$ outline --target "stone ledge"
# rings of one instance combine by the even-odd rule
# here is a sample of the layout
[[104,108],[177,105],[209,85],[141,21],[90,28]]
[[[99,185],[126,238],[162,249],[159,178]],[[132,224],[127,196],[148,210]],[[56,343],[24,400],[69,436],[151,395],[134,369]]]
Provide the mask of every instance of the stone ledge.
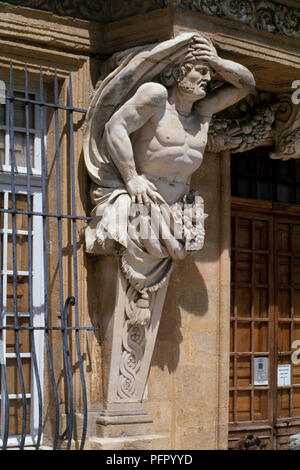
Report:
[[18,39],[23,43],[32,43],[56,50],[72,51],[78,54],[98,53],[102,46],[102,30],[101,25],[88,21],[77,19],[57,16],[52,13],[36,9],[26,8],[19,6],[12,6],[0,1],[0,37],[13,40]]
[[154,435],[144,435],[129,437],[103,438],[97,438],[97,437],[90,439],[86,444],[86,449],[93,450],[169,450],[170,448],[169,435]]

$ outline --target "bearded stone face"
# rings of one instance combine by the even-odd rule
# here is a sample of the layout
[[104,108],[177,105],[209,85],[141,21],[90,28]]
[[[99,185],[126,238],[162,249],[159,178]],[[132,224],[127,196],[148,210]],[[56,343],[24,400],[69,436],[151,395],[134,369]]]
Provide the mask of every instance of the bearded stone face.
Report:
[[197,62],[195,63],[187,63],[180,66],[178,70],[178,79],[177,84],[179,91],[183,94],[188,95],[192,95],[200,100],[206,96],[207,83],[211,81],[211,70],[209,66],[204,62]]

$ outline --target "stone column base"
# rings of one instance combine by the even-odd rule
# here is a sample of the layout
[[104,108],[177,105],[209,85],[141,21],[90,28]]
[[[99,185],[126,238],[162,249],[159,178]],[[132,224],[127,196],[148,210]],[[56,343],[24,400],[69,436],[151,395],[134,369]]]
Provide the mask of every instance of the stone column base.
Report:
[[96,437],[103,438],[116,438],[124,436],[150,435],[153,421],[150,415],[147,414],[143,409],[141,403],[121,403],[119,404],[115,403],[113,404],[106,404],[104,408],[99,412],[96,421]]
[[96,437],[91,439],[87,442],[86,449],[93,450],[112,450],[116,451],[127,450],[170,450],[170,443],[169,436],[165,435],[140,435],[138,436],[132,436],[105,438]]

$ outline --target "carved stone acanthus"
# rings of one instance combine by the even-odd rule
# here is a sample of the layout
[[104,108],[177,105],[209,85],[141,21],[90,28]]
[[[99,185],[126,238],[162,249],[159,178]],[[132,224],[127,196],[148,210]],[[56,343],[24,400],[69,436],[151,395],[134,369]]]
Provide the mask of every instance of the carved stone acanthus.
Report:
[[300,106],[293,104],[291,94],[283,94],[277,96],[262,92],[255,98],[248,97],[239,103],[228,109],[224,112],[214,116],[210,125],[208,137],[207,150],[214,152],[220,152],[225,150],[229,150],[233,153],[238,153],[253,149],[259,146],[274,146],[269,156],[273,159],[278,159],[287,160],[291,158],[300,158]]
[[185,9],[196,11],[205,14],[216,16],[220,18],[240,23],[253,29],[284,36],[293,39],[300,39],[300,9],[293,7],[281,5],[276,2],[268,0],[259,0],[255,1],[249,0],[192,0],[181,0],[181,7]]
[[270,154],[270,158],[277,159],[287,160],[291,158],[300,158],[300,106],[292,103],[291,97],[288,93],[283,95],[279,96],[279,108],[276,114],[275,137],[275,144],[274,151]]
[[229,150],[233,153],[243,152],[254,148],[268,144],[274,140],[274,129],[275,115],[279,105],[270,94],[261,93],[254,99],[253,97],[247,98],[230,109],[226,110],[226,115],[215,115],[212,120],[209,130],[207,150],[217,152]]

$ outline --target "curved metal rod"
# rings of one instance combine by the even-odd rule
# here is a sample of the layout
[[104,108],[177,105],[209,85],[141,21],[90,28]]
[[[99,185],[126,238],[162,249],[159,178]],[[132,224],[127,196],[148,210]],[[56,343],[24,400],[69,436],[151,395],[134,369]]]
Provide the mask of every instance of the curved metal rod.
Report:
[[[1,358],[1,389],[0,391],[2,400],[1,407],[1,413],[4,412],[4,429],[1,429],[2,445],[2,450],[6,450],[8,438],[9,426],[9,402],[8,387],[6,369],[6,364],[4,352],[4,341],[3,337],[4,333],[3,326],[3,313],[4,315],[3,306],[3,298],[2,279],[0,279],[0,336],[2,344],[2,351],[0,352]],[[0,270],[2,270],[2,239],[0,236]]]
[[24,449],[26,435],[27,407],[25,386],[22,363],[20,352],[20,344],[18,326],[18,311],[17,288],[17,267],[16,244],[16,215],[14,212],[16,208],[15,179],[15,163],[14,140],[14,106],[13,99],[14,95],[13,88],[13,73],[12,62],[10,62],[9,83],[10,96],[12,97],[9,104],[9,134],[10,140],[11,172],[11,191],[12,213],[12,236],[13,266],[13,295],[14,315],[15,337],[15,348],[18,372],[21,391],[23,412],[22,419],[22,430],[19,448],[22,450]]
[[47,328],[49,326],[48,321],[48,273],[47,250],[46,202],[46,173],[47,169],[46,162],[45,145],[44,140],[45,136],[44,123],[44,101],[43,82],[42,67],[40,67],[40,97],[41,105],[40,103],[41,145],[41,155],[42,177],[42,206],[43,228],[43,253],[44,275],[44,289],[45,329],[46,347],[51,381],[53,388],[55,403],[55,407],[56,411],[55,416],[55,429],[53,445],[53,450],[56,450],[59,434],[59,400],[57,387],[55,379],[53,363],[51,353],[49,331]]
[[[37,440],[34,449],[39,450],[42,432],[42,393],[41,384],[38,367],[36,353],[34,331],[30,331],[31,348],[33,367],[34,375],[36,383],[38,399],[38,423]],[[29,281],[28,285],[30,321],[30,327],[33,327],[33,283],[32,277],[33,269],[32,260],[33,256],[32,241],[32,216],[31,213],[28,217],[28,261]],[[26,154],[27,176],[27,208],[28,212],[32,212],[31,191],[31,171],[30,152],[29,129],[29,103],[26,101],[25,106],[26,142]],[[25,66],[25,98],[29,99],[28,88],[28,78],[27,63]]]
[[[87,424],[87,395],[86,386],[82,362],[82,358],[80,346],[79,330],[76,328],[75,333],[77,354],[81,381],[83,402],[83,426],[80,446],[80,450],[83,450],[86,438]],[[76,219],[74,218],[72,222],[73,250],[73,271],[74,279],[75,301],[75,327],[79,328],[78,295],[77,261],[77,241],[76,236],[77,232],[76,227]],[[73,121],[73,112],[69,111],[70,125],[70,152],[72,191],[72,216],[76,218],[76,195],[75,180],[74,147],[74,141],[73,134],[74,136]],[[72,80],[70,72],[69,77],[69,105],[72,110],[73,104]]]
[[73,398],[72,370],[68,341],[68,331],[66,327],[68,326],[68,306],[75,306],[75,299],[73,296],[69,296],[66,300],[62,316],[61,315],[62,333],[63,351],[66,374],[68,394],[69,404],[69,410],[67,414],[67,425],[65,430],[60,436],[61,439],[68,439],[67,448],[65,449],[69,450],[71,445],[73,430],[74,413]]
[[8,387],[6,371],[6,367],[5,363],[1,365],[1,374],[2,388],[1,392],[5,391],[4,392],[4,398],[2,392],[2,399],[4,399],[5,413],[4,427],[3,434],[2,450],[6,450],[8,438],[9,428],[9,422],[10,418],[9,413],[9,402]]

